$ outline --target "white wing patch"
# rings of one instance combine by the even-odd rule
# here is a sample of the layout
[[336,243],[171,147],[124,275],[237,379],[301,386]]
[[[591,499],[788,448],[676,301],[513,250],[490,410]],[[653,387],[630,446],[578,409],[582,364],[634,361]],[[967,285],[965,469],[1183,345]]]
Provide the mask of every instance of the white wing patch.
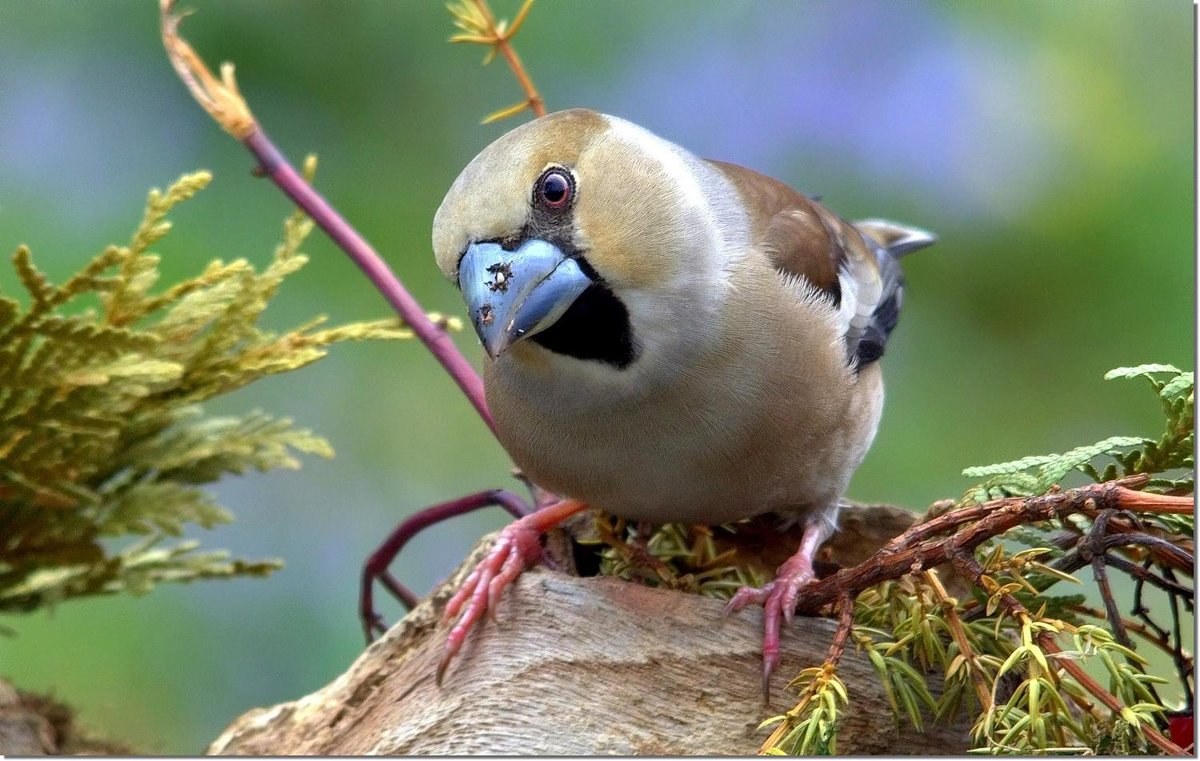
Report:
[[883,285],[880,279],[878,270],[874,263],[851,257],[846,260],[839,274],[839,282],[841,297],[838,315],[845,339],[848,355],[854,355],[861,337],[865,334],[883,294]]

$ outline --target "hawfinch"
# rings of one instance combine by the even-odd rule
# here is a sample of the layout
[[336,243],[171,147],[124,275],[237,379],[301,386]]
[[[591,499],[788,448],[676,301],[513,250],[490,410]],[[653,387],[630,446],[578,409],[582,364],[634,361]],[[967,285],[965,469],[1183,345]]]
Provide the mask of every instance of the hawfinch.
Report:
[[702,159],[626,120],[582,109],[551,114],[516,128],[486,147],[457,177],[435,215],[432,242],[439,268],[461,291],[485,352],[485,391],[500,441],[520,469],[537,484],[569,498],[510,525],[445,610],[447,619],[458,619],[448,639],[444,669],[476,619],[497,604],[499,592],[539,555],[539,534],[588,505],[633,521],[715,525],[772,512],[805,522],[801,546],[765,588],[740,590],[728,609],[764,605],[764,673],[768,676],[778,660],[780,617],[791,620],[801,588],[813,578],[813,553],[835,529],[840,500],[875,436],[884,400],[880,358],[900,313],[903,283],[898,257],[935,242],[925,231],[877,220],[851,224],[788,185],[741,166]]

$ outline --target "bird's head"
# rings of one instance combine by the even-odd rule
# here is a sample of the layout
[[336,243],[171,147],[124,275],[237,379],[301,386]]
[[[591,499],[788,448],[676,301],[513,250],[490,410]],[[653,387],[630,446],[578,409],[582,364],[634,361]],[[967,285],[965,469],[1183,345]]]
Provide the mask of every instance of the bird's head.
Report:
[[663,356],[697,348],[711,331],[706,326],[720,301],[729,254],[745,236],[745,221],[732,199],[736,195],[720,174],[687,152],[626,121],[583,109],[554,113],[518,127],[489,145],[463,170],[446,195],[434,219],[433,244],[439,268],[461,290],[475,328],[488,355],[494,359],[509,351],[533,358],[545,353],[621,371],[638,364],[644,354]]

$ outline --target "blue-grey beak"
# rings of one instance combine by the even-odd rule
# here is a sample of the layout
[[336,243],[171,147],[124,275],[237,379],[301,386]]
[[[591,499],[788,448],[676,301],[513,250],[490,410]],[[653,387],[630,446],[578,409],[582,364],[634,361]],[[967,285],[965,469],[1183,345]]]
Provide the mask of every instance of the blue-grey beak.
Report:
[[488,355],[494,359],[514,342],[535,334],[553,324],[592,283],[575,259],[566,256],[555,246],[541,239],[530,239],[511,252],[494,243],[478,243],[470,245],[459,263],[459,285],[467,304],[474,327]]

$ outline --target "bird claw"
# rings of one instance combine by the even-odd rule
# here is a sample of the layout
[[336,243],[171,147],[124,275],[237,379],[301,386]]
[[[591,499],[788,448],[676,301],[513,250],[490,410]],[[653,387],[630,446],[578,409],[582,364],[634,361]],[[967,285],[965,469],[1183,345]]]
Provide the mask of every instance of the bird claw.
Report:
[[762,648],[764,701],[768,695],[770,678],[779,663],[781,623],[781,618],[790,625],[793,621],[801,589],[815,577],[810,560],[801,552],[782,565],[775,580],[760,588],[742,587],[734,595],[724,608],[724,615],[729,615],[751,604],[763,606],[763,643]]
[[374,642],[375,638],[381,636],[386,633],[388,627],[386,622],[381,615],[372,610],[362,614],[362,622],[364,634],[368,645]]
[[501,594],[522,572],[541,557],[540,530],[524,520],[519,520],[504,528],[492,547],[446,604],[441,619],[443,625],[453,620],[454,624],[446,638],[443,655],[437,670],[437,682],[440,686],[446,668],[461,648],[474,624],[485,615],[494,622]]
[[744,587],[738,590],[725,608],[726,616],[752,603],[763,607],[763,680],[764,702],[769,698],[769,679],[779,662],[781,618],[790,625],[793,621],[801,589],[815,578],[813,559],[820,545],[829,534],[830,528],[829,524],[820,520],[812,520],[806,525],[798,551],[780,566],[775,579],[761,588]]
[[763,605],[774,586],[774,582],[770,582],[761,588],[749,587],[740,587],[728,602],[723,611],[723,616],[728,616],[750,605]]

